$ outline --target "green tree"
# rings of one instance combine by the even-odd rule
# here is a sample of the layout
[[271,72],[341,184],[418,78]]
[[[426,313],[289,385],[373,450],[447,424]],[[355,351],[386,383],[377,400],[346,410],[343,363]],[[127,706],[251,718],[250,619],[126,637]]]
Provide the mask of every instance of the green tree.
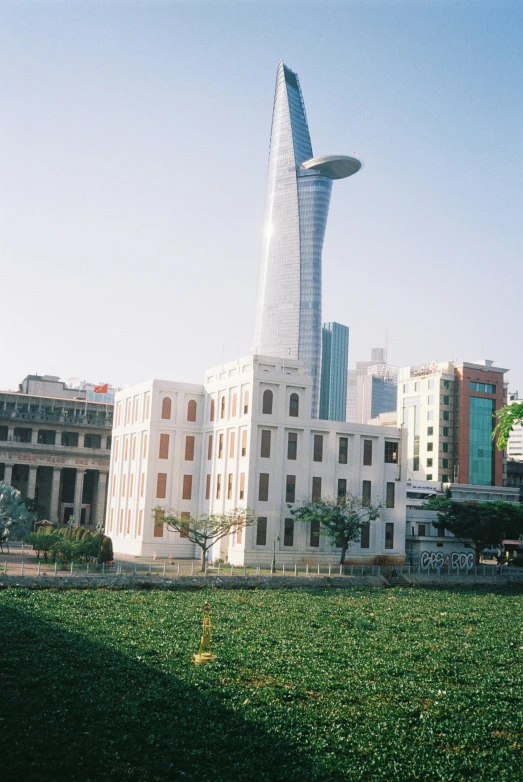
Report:
[[506,449],[509,436],[515,425],[523,424],[523,400],[522,402],[506,405],[494,413],[498,419],[493,431],[493,437],[496,438],[497,446],[500,450]]
[[424,505],[425,509],[438,510],[438,520],[433,522],[433,526],[441,530],[447,529],[466,546],[474,549],[476,564],[479,564],[482,549],[488,546],[497,546],[506,538],[517,539],[523,531],[523,505],[516,503],[509,503],[501,501],[493,502],[459,502],[455,500],[447,500],[441,508],[428,508],[429,502]]
[[19,491],[7,483],[0,483],[0,547],[6,544],[9,548],[9,542],[13,540],[24,540],[30,532],[35,518],[35,514],[28,510],[22,497]]
[[308,501],[290,511],[292,516],[300,522],[316,523],[331,540],[332,544],[341,549],[340,558],[340,565],[344,564],[347,550],[351,543],[359,540],[362,526],[379,518],[383,505],[379,503],[374,505],[359,497],[349,493],[342,500],[332,499],[321,499]]
[[186,517],[179,511],[173,509],[167,510],[158,507],[153,510],[155,518],[155,524],[164,524],[169,530],[178,532],[201,549],[201,569],[204,570],[208,551],[213,544],[229,534],[235,534],[244,527],[253,525],[257,518],[249,509],[236,508],[227,513],[219,514],[201,514],[196,517]]

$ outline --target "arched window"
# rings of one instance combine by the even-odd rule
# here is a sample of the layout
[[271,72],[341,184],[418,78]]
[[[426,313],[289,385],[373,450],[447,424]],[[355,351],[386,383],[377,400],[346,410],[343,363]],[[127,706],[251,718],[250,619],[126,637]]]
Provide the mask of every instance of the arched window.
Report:
[[231,417],[235,417],[237,413],[237,395],[238,394],[234,393],[232,399],[232,404]]
[[290,396],[289,412],[289,416],[294,417],[298,417],[299,413],[299,395],[293,392]]
[[214,421],[215,413],[215,402],[214,398],[211,398],[210,407],[210,421]]
[[162,403],[162,407],[161,418],[168,420],[171,418],[171,411],[172,405],[170,397],[164,397]]
[[246,390],[244,396],[244,408],[243,410],[244,414],[248,414],[249,404],[249,392],[250,391]]
[[272,414],[273,400],[273,392],[267,389],[263,393],[262,414]]
[[197,404],[195,400],[189,400],[187,408],[187,421],[194,422],[196,421],[197,408]]
[[222,396],[221,402],[220,415],[221,419],[224,419],[225,417],[225,413],[226,401],[225,396]]

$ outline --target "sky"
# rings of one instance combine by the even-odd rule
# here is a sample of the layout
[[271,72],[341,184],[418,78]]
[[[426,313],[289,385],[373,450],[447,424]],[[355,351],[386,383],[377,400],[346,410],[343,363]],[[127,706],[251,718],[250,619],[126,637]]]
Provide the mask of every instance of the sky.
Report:
[[370,357],[370,348],[387,345],[389,362],[398,365],[487,358],[508,369],[511,389],[523,390],[521,338],[523,229],[523,4],[518,0],[420,0],[185,2],[0,1],[0,320],[4,337],[0,389],[15,389],[27,374],[49,374],[125,386],[153,378],[201,383],[206,369],[250,352],[276,67],[280,58],[300,76],[314,154],[355,154],[365,165],[357,175],[334,184],[323,256],[323,320],[340,322],[350,327],[349,367]]

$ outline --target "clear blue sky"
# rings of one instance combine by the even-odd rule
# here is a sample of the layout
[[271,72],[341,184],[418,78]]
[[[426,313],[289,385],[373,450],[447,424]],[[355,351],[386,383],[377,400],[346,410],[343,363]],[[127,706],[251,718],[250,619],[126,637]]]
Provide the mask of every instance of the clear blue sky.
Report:
[[365,168],[352,179],[335,183],[324,251],[323,317],[350,326],[350,366],[388,339],[390,362],[404,364],[437,360],[490,358],[511,369],[507,379],[523,393],[521,338],[523,229],[523,5],[519,0],[344,2],[16,2],[3,0],[0,9],[0,199],[1,315],[3,342],[0,388],[14,388],[28,372],[76,376],[123,386],[153,377],[202,383],[205,369],[250,350],[275,72],[280,56],[300,77],[315,154],[358,154]]

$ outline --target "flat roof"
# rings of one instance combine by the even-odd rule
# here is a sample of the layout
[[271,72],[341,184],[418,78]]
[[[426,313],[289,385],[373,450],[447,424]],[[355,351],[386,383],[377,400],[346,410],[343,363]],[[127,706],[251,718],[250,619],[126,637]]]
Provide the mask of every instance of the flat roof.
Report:
[[332,179],[340,179],[348,177],[356,173],[361,169],[362,165],[361,161],[349,156],[332,155],[313,158],[305,161],[300,166],[308,170],[315,170],[319,173]]

